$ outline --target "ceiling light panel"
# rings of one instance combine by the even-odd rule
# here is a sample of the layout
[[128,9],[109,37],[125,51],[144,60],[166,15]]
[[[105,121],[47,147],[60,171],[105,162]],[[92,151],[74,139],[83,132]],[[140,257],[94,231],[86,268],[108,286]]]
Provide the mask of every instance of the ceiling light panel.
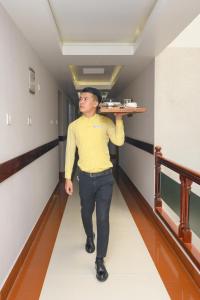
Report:
[[83,74],[104,74],[104,68],[83,68]]

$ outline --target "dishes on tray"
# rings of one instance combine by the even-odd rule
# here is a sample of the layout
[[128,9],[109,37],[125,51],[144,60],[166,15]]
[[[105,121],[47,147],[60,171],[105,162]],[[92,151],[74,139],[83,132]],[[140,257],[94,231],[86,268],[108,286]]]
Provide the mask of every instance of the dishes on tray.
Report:
[[101,103],[101,107],[109,107],[107,108],[116,107],[124,108],[128,107],[133,108],[137,108],[137,104],[135,101],[134,103],[132,99],[124,99],[122,102],[118,101],[114,101],[113,99],[109,99]]
[[102,107],[106,107],[111,108],[109,107],[114,107],[127,108],[125,107],[136,108],[138,106],[136,102],[128,101],[124,101],[123,104],[121,102],[113,101],[104,101],[106,102],[102,102],[100,106]]
[[117,101],[114,101],[113,99],[109,99],[101,103],[101,106],[104,107],[120,107],[121,106],[121,102]]
[[114,99],[105,99],[100,105],[99,113],[120,113],[127,114],[128,116],[133,114],[134,113],[142,113],[146,111],[146,109],[147,108],[138,106],[138,105],[136,101],[135,103],[133,99],[124,99],[120,100]]
[[137,107],[137,103],[135,102],[129,102],[125,104],[124,103],[124,107],[136,108]]

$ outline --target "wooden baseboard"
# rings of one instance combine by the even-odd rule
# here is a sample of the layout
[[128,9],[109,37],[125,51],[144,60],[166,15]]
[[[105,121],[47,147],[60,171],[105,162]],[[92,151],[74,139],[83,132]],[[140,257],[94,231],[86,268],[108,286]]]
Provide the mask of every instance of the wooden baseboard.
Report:
[[113,159],[117,159],[117,154],[110,154],[110,158]]
[[54,198],[54,194],[58,186],[59,185],[57,185],[49,200],[44,209],[34,228],[29,237],[15,264],[12,269],[12,270],[9,275],[0,292],[0,300],[6,300],[9,293],[12,288],[17,277],[26,259],[33,243],[36,239],[39,233],[43,228],[53,208],[55,203]]
[[59,180],[62,181],[65,179],[65,172],[59,172]]
[[[151,218],[153,222],[157,225],[159,229],[167,240],[170,245],[173,249],[184,265],[187,270],[199,287],[200,287],[200,276],[198,271],[188,258],[183,248],[180,247],[174,239],[172,235],[167,228],[167,227],[156,214],[152,208],[148,203],[146,200],[131,181],[121,167],[119,167],[117,171],[114,175],[115,175],[116,180],[118,183],[119,175],[126,185],[127,188],[134,193],[138,195],[138,199],[136,199],[137,203],[141,208],[148,218]],[[120,188],[120,183],[119,186]]]

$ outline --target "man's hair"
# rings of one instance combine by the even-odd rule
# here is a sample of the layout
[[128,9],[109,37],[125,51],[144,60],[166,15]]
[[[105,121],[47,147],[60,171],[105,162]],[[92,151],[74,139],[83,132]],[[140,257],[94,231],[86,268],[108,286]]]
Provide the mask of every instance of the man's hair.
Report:
[[87,92],[92,94],[96,96],[99,103],[102,101],[102,98],[100,90],[97,89],[93,87],[85,87],[81,92],[81,93],[85,93]]

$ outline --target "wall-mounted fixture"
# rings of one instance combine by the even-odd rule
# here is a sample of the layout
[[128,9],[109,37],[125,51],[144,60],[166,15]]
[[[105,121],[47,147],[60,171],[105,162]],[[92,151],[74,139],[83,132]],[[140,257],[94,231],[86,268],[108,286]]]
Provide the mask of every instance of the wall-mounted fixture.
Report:
[[31,94],[35,94],[35,89],[36,91],[35,84],[35,72],[30,66],[29,69],[29,91]]
[[30,126],[32,125],[32,119],[30,115],[29,114],[27,121],[27,125]]
[[8,114],[7,112],[6,117],[6,125],[11,125],[12,123],[12,118],[9,112]]

